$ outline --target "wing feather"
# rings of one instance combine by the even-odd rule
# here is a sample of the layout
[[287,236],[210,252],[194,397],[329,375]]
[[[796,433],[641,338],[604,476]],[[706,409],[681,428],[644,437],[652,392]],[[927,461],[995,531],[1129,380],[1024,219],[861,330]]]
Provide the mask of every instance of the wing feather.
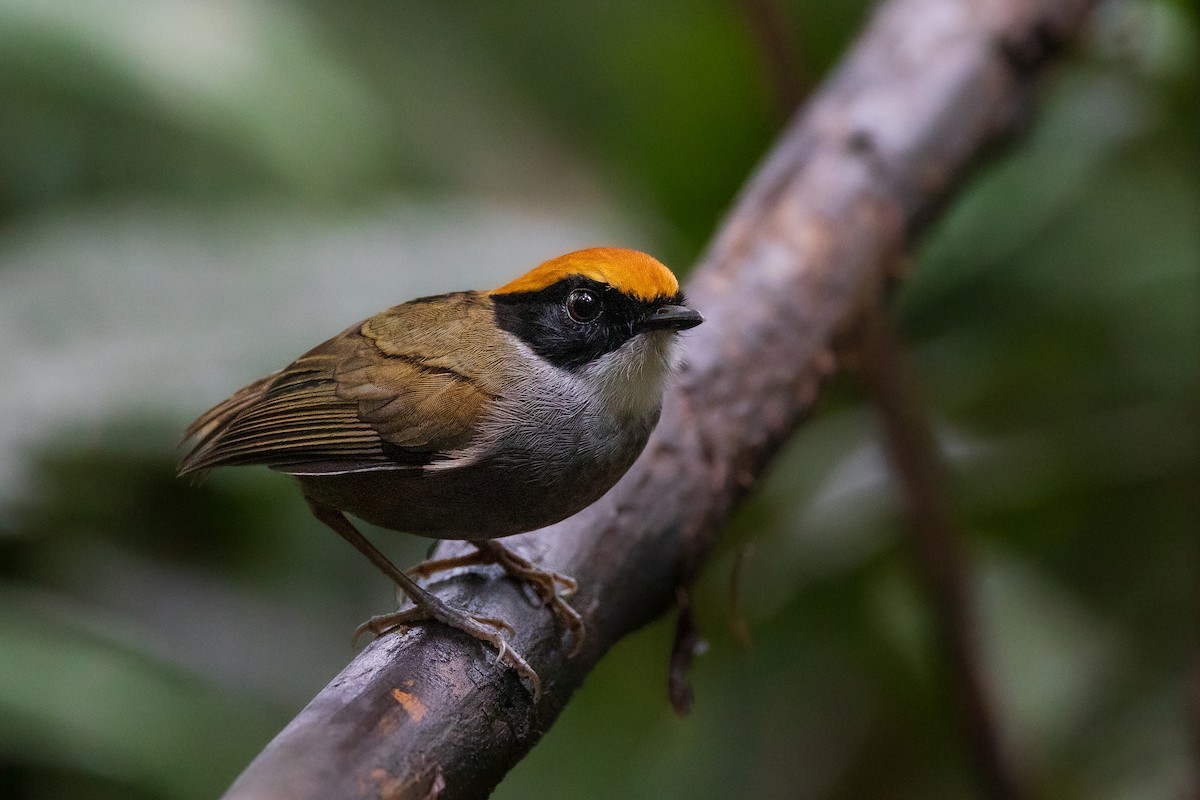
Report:
[[346,331],[304,355],[284,369],[251,384],[200,416],[186,431],[192,445],[179,467],[181,475],[228,465],[262,464],[299,475],[398,468],[423,464],[469,444],[482,414],[495,395],[477,375],[487,368],[453,355],[471,340],[473,316],[477,321],[484,300],[472,293],[445,296],[450,311],[441,318],[433,316],[439,307],[427,301],[398,306]]

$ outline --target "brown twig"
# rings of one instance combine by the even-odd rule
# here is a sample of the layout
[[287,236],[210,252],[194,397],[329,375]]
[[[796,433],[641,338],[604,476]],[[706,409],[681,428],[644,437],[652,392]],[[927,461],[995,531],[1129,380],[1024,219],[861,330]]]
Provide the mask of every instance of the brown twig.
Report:
[[690,713],[694,700],[694,692],[688,677],[695,657],[705,645],[695,624],[689,589],[679,585],[676,590],[677,596],[677,622],[669,664],[668,683],[668,696],[673,709],[677,715],[684,716]]
[[[580,580],[573,603],[583,616],[589,636],[575,659],[551,617],[494,573],[474,572],[449,578],[437,590],[448,602],[512,622],[518,630],[513,642],[542,677],[543,691],[536,705],[510,670],[494,665],[494,654],[466,635],[439,625],[420,626],[370,644],[257,757],[226,795],[237,798],[329,799],[360,796],[470,798],[485,796],[549,727],[592,667],[616,641],[666,611],[709,552],[718,530],[813,404],[823,380],[837,367],[830,350],[834,336],[856,322],[867,299],[877,298],[886,270],[989,143],[1012,130],[1023,111],[1040,68],[1079,24],[1091,0],[892,0],[883,4],[846,58],[804,112],[793,121],[752,179],[689,282],[687,294],[708,321],[687,335],[682,373],[666,399],[661,422],[641,458],[613,490],[584,512],[551,528],[507,540],[532,558]],[[446,543],[436,555],[447,556],[466,550],[461,543]]]
[[977,638],[978,623],[970,588],[966,555],[954,523],[941,454],[931,425],[917,394],[915,372],[905,357],[899,335],[886,310],[881,308],[865,316],[862,332],[863,377],[878,410],[882,424],[885,449],[903,499],[917,570],[927,592],[941,655],[944,659],[952,705],[970,754],[979,790],[991,800],[1017,800],[1022,797],[1015,771],[1006,758],[986,685]]
[[751,636],[748,623],[743,609],[741,588],[747,559],[753,548],[750,543],[745,543],[736,550],[731,568],[728,591],[729,601],[729,620],[731,634],[736,645],[744,652],[748,651],[751,645]]
[[786,13],[777,0],[740,0],[739,6],[744,14],[763,63],[780,116],[785,119],[796,110],[813,85],[812,70],[803,57],[803,52],[797,45],[793,28],[787,21]]

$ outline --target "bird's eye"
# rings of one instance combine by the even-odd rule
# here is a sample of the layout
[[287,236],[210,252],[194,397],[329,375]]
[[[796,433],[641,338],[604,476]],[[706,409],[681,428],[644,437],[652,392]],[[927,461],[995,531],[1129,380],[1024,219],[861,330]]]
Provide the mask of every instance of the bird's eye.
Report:
[[585,323],[595,320],[599,315],[602,309],[601,299],[594,292],[584,289],[578,289],[571,292],[566,301],[566,307],[569,315],[576,322]]

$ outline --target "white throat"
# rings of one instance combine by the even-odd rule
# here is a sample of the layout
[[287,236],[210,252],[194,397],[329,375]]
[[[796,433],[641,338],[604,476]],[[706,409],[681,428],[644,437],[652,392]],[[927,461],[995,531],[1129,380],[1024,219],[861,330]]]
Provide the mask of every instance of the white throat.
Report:
[[605,411],[618,419],[630,422],[642,420],[659,412],[666,383],[675,365],[677,335],[670,331],[652,331],[634,337],[614,351],[607,353],[584,366],[578,374],[580,380],[589,385]]

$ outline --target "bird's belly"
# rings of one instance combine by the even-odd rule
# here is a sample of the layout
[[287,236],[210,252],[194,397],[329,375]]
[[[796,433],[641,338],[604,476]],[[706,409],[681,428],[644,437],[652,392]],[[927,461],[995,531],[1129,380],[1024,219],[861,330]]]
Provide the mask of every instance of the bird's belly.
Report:
[[537,529],[565,519],[591,504],[616,483],[640,453],[649,434],[623,437],[622,443],[601,455],[532,460],[526,463],[487,458],[472,465],[440,470],[405,469],[337,475],[298,476],[304,492],[315,501],[346,512],[381,527],[434,538],[467,539],[495,538]]

